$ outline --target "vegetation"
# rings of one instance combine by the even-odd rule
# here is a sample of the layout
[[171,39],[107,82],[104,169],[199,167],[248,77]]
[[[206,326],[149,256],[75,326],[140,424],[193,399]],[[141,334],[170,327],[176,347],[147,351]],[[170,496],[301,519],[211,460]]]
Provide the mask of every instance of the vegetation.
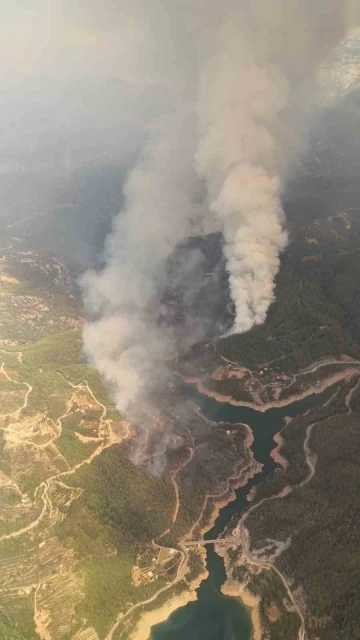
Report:
[[80,326],[79,310],[74,296],[69,274],[63,262],[50,254],[42,254],[34,252],[15,252],[10,249],[4,253],[0,278],[0,301],[1,319],[0,324],[1,340],[9,344],[24,344],[38,340],[42,337]]
[[18,622],[11,622],[0,610],[0,636],[2,640],[36,640],[38,637],[34,634],[29,635],[29,632],[22,629]]
[[[360,531],[357,511],[355,507],[360,484],[358,423],[360,417],[357,413],[341,415],[330,411],[327,417],[325,407],[318,415],[310,414],[288,425],[283,432],[287,447],[296,452],[303,451],[301,444],[304,440],[306,424],[316,423],[312,429],[309,447],[316,456],[316,473],[308,483],[298,485],[287,497],[263,502],[247,519],[253,545],[259,547],[266,538],[285,541],[291,535],[291,545],[282,553],[277,561],[277,567],[293,580],[292,589],[301,588],[306,596],[309,624],[316,625],[318,638],[329,640],[336,640],[341,633],[349,640],[357,638],[356,624],[360,617],[360,608],[355,595],[360,587],[359,560]],[[278,471],[265,487],[268,495],[276,494],[282,486],[305,480],[309,475],[309,469],[298,473],[296,460],[291,455],[291,463],[286,471]],[[264,491],[255,498],[264,497]]]
[[357,215],[347,212],[329,216],[334,203],[329,201],[326,208],[317,204],[317,208],[324,212],[317,211],[313,219],[307,218],[303,228],[304,212],[297,209],[294,221],[298,232],[294,237],[291,247],[284,255],[280,272],[276,279],[275,301],[269,311],[266,323],[244,334],[228,336],[217,341],[217,351],[230,360],[254,367],[270,363],[284,372],[293,372],[324,356],[337,356],[344,353],[359,357],[360,323],[360,285],[357,275],[360,268],[360,224]]
[[[231,433],[227,433],[227,425],[215,428],[189,410],[180,418],[173,415],[174,392],[167,398],[163,398],[165,417],[173,427],[175,438],[183,437],[183,446],[169,448],[169,467],[173,471],[185,463],[187,473],[177,475],[180,503],[174,525],[175,485],[168,474],[155,475],[130,463],[128,456],[136,442],[131,438],[126,446],[114,445],[105,449],[88,464],[89,456],[105,443],[109,422],[119,425],[116,435],[124,428],[99,375],[82,361],[80,332],[78,328],[56,331],[42,332],[41,313],[28,335],[20,334],[17,324],[2,353],[4,369],[13,382],[4,378],[0,380],[0,392],[4,397],[4,413],[8,411],[9,397],[14,398],[10,408],[16,410],[16,427],[12,428],[12,418],[3,416],[0,457],[1,469],[16,481],[18,488],[10,489],[5,506],[20,508],[8,532],[23,527],[40,517],[39,523],[25,535],[14,538],[14,546],[19,549],[28,541],[32,551],[24,550],[29,566],[28,572],[36,571],[31,583],[39,586],[38,608],[50,612],[50,623],[56,631],[63,615],[63,639],[70,637],[85,618],[103,639],[119,613],[128,609],[130,604],[147,599],[175,576],[180,554],[176,554],[166,568],[154,569],[152,578],[135,587],[133,570],[153,547],[152,540],[174,546],[199,518],[207,493],[221,494],[227,489],[227,476],[246,460],[245,428],[231,426]],[[47,287],[53,304],[62,296],[46,273],[48,258],[42,263],[37,253],[34,269],[30,266],[30,281],[23,265],[18,268],[8,260],[8,272],[19,281],[13,284],[12,299],[30,294],[45,300]],[[6,539],[0,543],[1,559],[9,563],[7,584],[12,591],[15,578],[13,557],[19,557],[19,576],[25,561],[12,549],[12,557],[6,558]],[[61,578],[62,584],[69,584],[74,596],[67,598],[66,623],[62,590],[56,591],[56,582],[66,565],[67,578]],[[194,551],[190,577],[198,574],[200,564]],[[156,452],[162,444],[153,435],[148,444]],[[10,453],[5,443],[9,434],[16,439]],[[14,619],[14,609],[7,604],[4,609],[10,620]],[[36,281],[36,268],[44,268],[44,273]],[[50,572],[51,580],[42,576],[43,566]],[[190,448],[200,452],[189,461]],[[21,613],[22,600],[15,600]],[[106,408],[106,422],[102,417]]]
[[56,440],[56,445],[58,449],[67,461],[71,468],[90,457],[89,456],[96,450],[100,443],[96,442],[82,442],[76,434],[74,430],[74,425],[72,424],[73,414],[62,421],[62,430],[60,435]]
[[[67,577],[78,581],[78,593],[68,617],[72,631],[62,633],[67,640],[85,618],[102,640],[118,615],[132,604],[148,598],[175,575],[176,560],[167,574],[157,573],[140,586],[134,586],[133,568],[154,549],[152,542],[175,546],[201,516],[201,526],[209,518],[214,501],[206,495],[223,495],[229,488],[228,477],[249,460],[244,444],[245,432],[243,426],[221,425],[214,427],[190,410],[184,418],[172,415],[177,400],[176,389],[164,416],[174,436],[167,453],[170,472],[174,474],[181,501],[174,524],[175,489],[169,473],[157,476],[132,464],[127,456],[135,441],[106,448],[87,465],[88,457],[104,443],[103,407],[90,398],[91,392],[107,411],[106,421],[121,421],[98,374],[86,366],[81,353],[81,320],[68,270],[55,256],[33,252],[19,255],[9,250],[3,263],[5,276],[0,282],[2,361],[9,376],[20,384],[1,378],[0,387],[3,414],[17,410],[11,448],[5,444],[11,417],[4,418],[0,435],[0,469],[18,484],[8,495],[5,507],[22,509],[16,524],[35,519],[44,507],[44,517],[28,534],[0,542],[2,568],[12,596],[1,601],[0,638],[19,640],[33,640],[34,585],[38,585],[38,601],[46,601],[48,585],[63,575],[63,562],[57,558],[70,558]],[[355,621],[360,618],[359,606],[354,596],[359,588],[359,542],[356,497],[360,484],[357,461],[360,453],[356,435],[359,414],[347,415],[344,400],[352,383],[345,384],[329,405],[289,423],[284,431],[285,442],[283,453],[290,463],[286,471],[278,470],[257,492],[253,504],[290,486],[295,490],[285,498],[265,502],[248,518],[252,543],[259,550],[268,536],[283,541],[291,536],[292,544],[276,561],[283,572],[294,579],[293,587],[305,589],[309,611],[318,619],[333,617],[326,630],[326,640],[337,640],[342,629],[347,640],[355,638]],[[269,363],[276,380],[278,371],[291,373],[324,356],[360,355],[359,248],[333,240],[341,225],[335,222],[326,232],[321,227],[311,230],[318,244],[296,241],[285,258],[276,281],[276,300],[270,309],[267,322],[245,334],[223,338],[214,345],[196,345],[188,356],[178,357],[181,373],[205,377],[208,389],[242,400],[250,400],[249,392],[242,387],[246,379],[213,380],[210,376],[223,360],[218,355],[255,369]],[[272,640],[296,636],[299,620],[284,604],[284,587],[274,571],[252,576],[251,590],[264,594],[261,614],[264,620],[274,601],[281,614],[271,625]],[[308,426],[316,422],[309,444],[317,457],[317,473],[309,483],[298,486],[308,478],[309,468],[303,449]],[[214,306],[214,332],[228,297],[224,272],[219,278],[222,295]],[[207,315],[213,286],[208,278],[209,295],[192,302],[187,311]],[[19,581],[26,575],[32,590],[25,607],[23,596],[16,595],[19,582],[11,583],[15,565]],[[88,397],[79,399],[73,385],[81,385],[86,380],[89,386]],[[202,563],[194,551],[188,579],[196,575]],[[354,391],[353,408],[359,412],[360,390]],[[63,606],[57,594],[51,613]],[[63,212],[57,220],[61,227],[70,214]],[[150,436],[148,445],[157,451],[158,441]],[[305,380],[310,383],[319,374],[311,373]],[[30,512],[29,502],[36,506],[36,515]],[[161,407],[168,402],[164,392]],[[185,587],[179,583],[172,592]],[[68,472],[80,464],[75,473]]]
[[276,280],[275,301],[271,307],[265,324],[254,328],[247,333],[231,335],[217,341],[217,351],[229,360],[252,367],[273,364],[283,371],[292,372],[305,367],[324,356],[338,356],[348,352],[354,352],[356,349],[345,327],[345,315],[339,307],[329,301],[317,284],[301,279],[284,266]]
[[132,568],[136,563],[137,552],[145,545],[158,536],[170,525],[174,502],[174,491],[168,475],[157,477],[140,470],[129,461],[120,447],[114,446],[105,451],[92,462],[91,466],[85,465],[70,479],[74,487],[81,487],[83,491],[79,499],[72,503],[67,518],[58,525],[57,534],[61,540],[72,546],[82,560],[85,573],[85,597],[78,610],[78,615],[86,617],[102,638],[120,610],[126,608],[128,603],[145,599],[160,587],[159,581],[139,587],[132,586]]
[[[294,612],[288,611],[284,603],[287,603],[287,594],[283,584],[279,576],[274,571],[264,571],[259,574],[251,574],[250,582],[248,586],[253,594],[261,596],[260,607],[260,613],[264,628],[269,628],[271,636],[271,640],[297,639],[300,623],[298,615]],[[269,611],[275,608],[276,614],[273,620],[269,619]]]
[[186,472],[177,478],[179,489],[180,505],[176,522],[167,536],[163,538],[163,543],[173,545],[187,532],[199,518],[205,503],[206,495],[220,496],[227,493],[229,475],[235,475],[236,470],[245,467],[249,460],[249,455],[244,443],[247,433],[242,425],[225,424],[214,426],[194,416],[191,421],[190,426],[194,439],[194,445],[198,448],[198,452],[186,466]]

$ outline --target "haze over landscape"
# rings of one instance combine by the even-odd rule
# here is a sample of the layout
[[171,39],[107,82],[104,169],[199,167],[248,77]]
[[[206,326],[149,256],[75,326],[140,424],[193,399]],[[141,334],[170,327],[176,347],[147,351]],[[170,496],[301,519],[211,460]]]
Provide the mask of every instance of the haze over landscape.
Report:
[[0,640],[311,640],[356,640],[360,624],[358,487],[360,480],[360,289],[358,279],[360,264],[360,12],[357,0],[150,0],[32,0],[14,3],[2,0],[0,75],[0,554]]
[[[150,11],[140,4],[131,9],[131,19],[143,28],[141,47],[134,46],[132,56],[147,82],[157,79],[182,89],[172,117],[160,121],[137,166],[131,174],[125,190],[125,211],[118,219],[108,246],[107,266],[101,274],[85,277],[85,303],[101,317],[85,331],[85,347],[98,369],[118,388],[117,403],[122,410],[144,393],[144,386],[154,379],[152,372],[156,360],[173,352],[172,336],[157,335],[156,303],[150,300],[156,293],[159,264],[184,239],[197,229],[219,229],[223,233],[230,292],[235,308],[234,333],[246,331],[263,322],[273,297],[274,279],[280,264],[279,255],[287,242],[281,195],[281,178],[301,136],[302,109],[309,108],[316,69],[357,20],[349,2],[301,3],[295,2],[241,3],[230,1],[221,4],[197,2],[184,5],[179,16],[179,4],[163,6],[154,2]],[[161,41],[165,21],[176,46],[177,60],[167,60],[168,41]],[[195,173],[205,182],[206,192],[201,199]],[[166,68],[155,65],[158,55],[167,61]],[[126,282],[125,292],[119,289],[118,280]],[[156,57],[148,56],[156,41]]]

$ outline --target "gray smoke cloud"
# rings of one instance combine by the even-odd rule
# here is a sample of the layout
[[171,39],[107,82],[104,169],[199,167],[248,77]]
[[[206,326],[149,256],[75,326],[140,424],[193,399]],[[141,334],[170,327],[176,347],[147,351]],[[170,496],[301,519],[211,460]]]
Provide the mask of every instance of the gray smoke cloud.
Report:
[[[152,1],[151,5],[140,0],[131,1],[87,2],[82,18],[89,29],[98,28],[105,37],[107,54],[118,63],[119,71],[137,82],[167,84],[179,93],[178,106],[151,131],[150,139],[139,164],[129,177],[126,193],[126,209],[120,213],[107,246],[107,264],[102,273],[88,273],[83,279],[85,303],[93,318],[84,329],[84,350],[98,369],[114,387],[119,408],[125,410],[157,382],[162,373],[162,362],[173,355],[177,346],[172,331],[158,322],[157,280],[161,266],[180,241],[197,232],[218,228],[223,232],[231,295],[237,312],[232,332],[241,332],[263,322],[274,295],[274,278],[279,268],[279,257],[287,242],[284,215],[281,203],[281,176],[295,148],[301,115],[311,104],[316,69],[356,20],[356,4],[345,0],[234,0]],[[202,202],[199,197],[201,180],[206,184],[207,198]],[[111,45],[120,41],[117,58]]]
[[197,203],[198,185],[192,163],[195,138],[193,124],[186,105],[180,104],[175,113],[160,122],[151,135],[140,162],[130,176],[125,190],[126,208],[119,214],[107,246],[107,265],[101,273],[87,272],[82,279],[86,307],[95,316],[95,320],[86,324],[84,331],[84,346],[94,365],[114,387],[118,407],[125,411],[134,399],[143,395],[151,383],[159,384],[163,371],[163,361],[174,355],[175,344],[171,328],[158,324],[160,306],[155,285],[165,260],[183,238],[187,237],[199,228],[204,212],[201,204]]

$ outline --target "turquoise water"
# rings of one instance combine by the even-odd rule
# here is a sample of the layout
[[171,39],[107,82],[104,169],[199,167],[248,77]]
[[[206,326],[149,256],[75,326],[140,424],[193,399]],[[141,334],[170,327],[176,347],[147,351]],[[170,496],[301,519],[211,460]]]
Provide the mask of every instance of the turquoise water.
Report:
[[[200,586],[197,592],[198,599],[174,612],[165,623],[153,626],[151,640],[251,640],[251,624],[247,609],[236,599],[222,595],[220,589],[226,578],[223,560],[215,553],[213,545],[208,545],[207,550],[207,567],[210,575]],[[309,396],[308,398],[279,409],[272,409],[263,413],[244,407],[237,407],[208,398],[198,393],[193,385],[178,383],[183,396],[194,399],[206,417],[215,422],[246,423],[251,427],[254,435],[253,452],[256,460],[263,464],[263,470],[244,487],[239,488],[236,492],[236,500],[222,509],[212,529],[204,537],[208,539],[214,539],[221,533],[234,515],[242,512],[247,504],[246,497],[250,489],[260,483],[276,466],[269,454],[274,447],[273,437],[283,426],[285,417],[302,414],[314,407],[323,404],[334,393],[334,389],[329,389],[321,394]]]

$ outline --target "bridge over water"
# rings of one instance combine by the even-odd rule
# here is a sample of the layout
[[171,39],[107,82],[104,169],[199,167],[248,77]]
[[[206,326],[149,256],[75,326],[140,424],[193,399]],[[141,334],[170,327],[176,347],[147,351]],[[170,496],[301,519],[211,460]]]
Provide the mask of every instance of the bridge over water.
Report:
[[237,537],[233,536],[232,537],[211,539],[210,540],[206,539],[182,542],[182,546],[185,547],[198,546],[214,544],[228,545],[232,545],[235,543],[239,544],[241,540]]

